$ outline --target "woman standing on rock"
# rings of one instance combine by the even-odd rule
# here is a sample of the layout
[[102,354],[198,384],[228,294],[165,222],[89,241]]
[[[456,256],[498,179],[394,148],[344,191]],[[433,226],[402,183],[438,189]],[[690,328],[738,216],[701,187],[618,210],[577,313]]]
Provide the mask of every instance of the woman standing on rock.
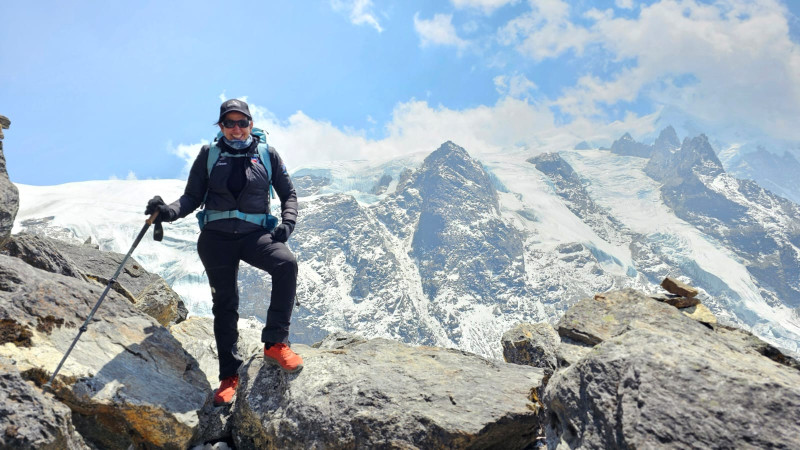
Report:
[[[267,147],[264,134],[254,131],[252,117],[245,102],[235,99],[222,102],[217,123],[222,136],[211,144],[202,147],[191,169],[184,194],[176,201],[167,206],[159,195],[149,201],[144,214],[159,212],[157,220],[169,222],[185,217],[204,203],[206,208],[197,216],[201,219],[201,232],[196,246],[209,280],[213,300],[214,332],[219,356],[220,386],[215,392],[214,401],[217,405],[229,404],[234,397],[238,383],[238,370],[243,362],[236,349],[239,298],[237,280],[239,262],[243,261],[269,273],[272,278],[272,292],[265,326],[262,332],[265,360],[278,365],[285,371],[294,372],[302,369],[303,361],[288,345],[289,327],[296,291],[297,266],[296,259],[285,243],[294,229],[297,216],[297,201],[295,189],[281,158],[273,147]],[[276,226],[277,219],[269,215],[270,184],[281,200],[281,223]]]

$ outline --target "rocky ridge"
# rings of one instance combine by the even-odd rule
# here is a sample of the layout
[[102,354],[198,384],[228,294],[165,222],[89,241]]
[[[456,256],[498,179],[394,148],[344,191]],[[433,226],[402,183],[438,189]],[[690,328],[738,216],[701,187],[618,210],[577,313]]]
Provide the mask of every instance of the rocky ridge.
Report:
[[[548,372],[542,398],[547,417],[546,430],[548,448],[792,448],[800,445],[797,423],[800,418],[800,367],[797,361],[742,330],[694,320],[680,310],[631,289],[609,292],[585,299],[572,306],[556,325],[557,333],[547,324],[522,324],[507,333],[503,341],[507,360],[540,367]],[[573,359],[559,358],[559,354],[571,354]]]

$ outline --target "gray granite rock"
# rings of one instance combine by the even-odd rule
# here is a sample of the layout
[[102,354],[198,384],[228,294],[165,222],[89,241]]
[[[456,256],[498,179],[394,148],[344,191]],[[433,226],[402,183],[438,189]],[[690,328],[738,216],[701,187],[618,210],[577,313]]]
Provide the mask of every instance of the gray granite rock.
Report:
[[[197,410],[201,408],[210,388],[196,361],[184,351],[179,342],[152,318],[135,309],[129,301],[111,290],[56,378],[53,388],[55,397],[72,408],[74,424],[86,441],[99,448],[155,447],[180,448],[187,446],[198,425]],[[103,288],[78,279],[39,270],[16,258],[0,255],[0,355],[15,361],[23,376],[40,384],[49,378],[98,299]]]
[[576,363],[588,353],[589,353],[594,346],[583,344],[568,338],[562,338],[561,341],[556,350],[556,355],[558,362],[559,368],[563,368],[568,367]]
[[317,348],[298,345],[293,347],[305,360],[305,367],[300,373],[286,374],[273,365],[265,365],[262,358],[253,358],[240,370],[241,382],[233,409],[233,435],[237,449],[266,448],[435,448],[525,448],[535,441],[539,407],[533,393],[540,387],[543,375],[540,369],[492,361],[464,352],[431,347],[411,347],[386,339],[355,340],[350,344],[335,344],[332,350],[324,342]]
[[556,372],[549,380],[542,399],[546,409],[548,448],[797,448],[800,444],[797,425],[800,421],[800,372],[797,361],[745,331],[727,327],[710,327],[691,319],[675,308],[655,301],[634,290],[611,291],[582,301],[570,307],[559,324],[561,334],[595,345],[567,368]]
[[14,364],[8,359],[0,358],[0,449],[33,449],[72,450],[89,449],[82,438],[77,432],[72,422],[70,408],[53,399],[52,395],[43,393],[31,383],[24,380]]
[[[205,373],[208,381],[212,388],[216,388],[219,383],[219,369],[218,356],[213,329],[213,318],[194,316],[182,322],[169,327],[170,333],[181,343],[183,347],[199,364],[200,369]],[[254,319],[239,319],[239,337],[237,348],[239,354],[246,358],[253,355],[261,354],[264,345],[261,341],[261,332],[264,324]]]
[[18,258],[35,267],[46,271],[76,278],[86,281],[90,280],[83,273],[80,268],[62,254],[52,239],[34,234],[28,234],[24,233],[11,236],[6,245],[3,253],[13,257]]
[[19,206],[19,195],[17,187],[10,181],[6,166],[6,162],[2,146],[2,129],[10,127],[10,121],[4,116],[0,116],[0,247],[1,249],[9,237]]
[[[115,272],[124,258],[123,254],[100,251],[92,244],[76,245],[36,234],[20,234],[12,237],[6,246],[5,253],[23,260],[32,266],[51,272],[95,282],[104,287]],[[116,291],[126,297],[141,311],[156,319],[163,326],[184,321],[189,312],[181,299],[159,275],[148,272],[133,258],[129,258],[123,270],[112,287]]]
[[505,361],[510,363],[533,366],[552,371],[559,367],[557,353],[560,342],[560,337],[553,327],[547,323],[539,323],[535,324],[523,323],[517,325],[503,335],[501,342],[503,347],[503,353]]
[[640,323],[651,324],[658,324],[663,316],[677,319],[669,324],[679,330],[684,327],[703,326],[680,313],[678,309],[650,298],[643,293],[632,289],[625,289],[596,295],[594,297],[581,300],[567,310],[556,326],[560,336],[570,338],[580,343],[594,345],[624,333],[635,327]]
[[705,327],[681,327],[682,332],[675,332],[675,317],[659,316],[673,326],[639,322],[635,328],[604,341],[574,365],[555,374],[548,383],[542,400],[548,410],[549,423],[547,431],[549,448],[800,448],[800,373],[760,355],[740,350],[733,342]]

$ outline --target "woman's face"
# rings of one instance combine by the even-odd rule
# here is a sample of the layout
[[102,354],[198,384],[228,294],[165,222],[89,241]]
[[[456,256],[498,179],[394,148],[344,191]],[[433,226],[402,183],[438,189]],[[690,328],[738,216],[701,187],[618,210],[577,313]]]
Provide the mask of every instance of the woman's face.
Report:
[[[235,111],[226,114],[223,120],[219,125],[222,132],[226,139],[231,140],[246,140],[250,135],[253,125],[252,121],[249,121],[248,117],[241,113]],[[237,122],[243,120],[248,120],[248,124],[245,128],[240,127],[238,123],[231,128],[227,128],[223,125],[228,121],[233,121]]]

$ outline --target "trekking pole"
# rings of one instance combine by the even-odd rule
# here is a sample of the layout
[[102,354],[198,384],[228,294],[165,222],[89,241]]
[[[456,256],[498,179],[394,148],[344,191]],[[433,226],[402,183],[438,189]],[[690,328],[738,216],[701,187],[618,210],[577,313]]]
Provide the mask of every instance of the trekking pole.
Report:
[[158,215],[158,210],[147,219],[145,224],[139,233],[130,249],[123,259],[120,265],[113,276],[109,281],[99,299],[80,328],[77,335],[66,352],[49,380],[42,388],[46,390],[52,390],[52,383],[71,352],[83,333],[87,331],[88,325],[114,283],[121,272],[126,262],[140,242],[150,226],[155,220]]

